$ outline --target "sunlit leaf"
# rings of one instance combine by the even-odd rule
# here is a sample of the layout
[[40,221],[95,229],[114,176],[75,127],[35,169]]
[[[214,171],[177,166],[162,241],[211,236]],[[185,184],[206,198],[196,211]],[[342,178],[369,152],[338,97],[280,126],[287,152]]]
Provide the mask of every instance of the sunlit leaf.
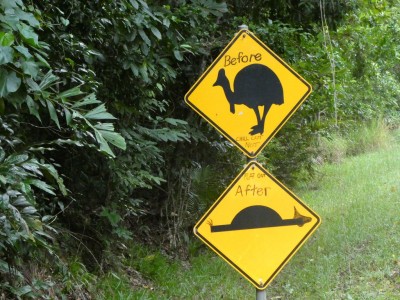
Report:
[[139,29],[138,32],[139,34],[142,38],[145,43],[149,46],[151,46],[151,42],[149,38],[145,32],[141,29]]
[[58,95],[58,98],[68,98],[83,94],[83,92],[79,89],[81,88],[77,86],[63,92]]
[[154,36],[158,38],[156,39],[160,39],[159,40],[163,37],[162,36],[160,32],[156,27],[153,26],[150,28]]
[[102,102],[96,99],[96,95],[93,93],[84,97],[81,101],[77,102],[72,105],[72,108],[79,108],[79,107],[88,105],[93,104],[97,104]]
[[17,27],[20,33],[24,39],[29,45],[33,46],[37,46],[38,44],[38,36],[31,27],[23,23],[19,23],[18,22]]
[[126,148],[126,143],[124,138],[118,133],[110,131],[99,130],[100,134],[103,136],[106,141],[123,150],[127,149]]
[[85,118],[90,119],[100,120],[103,119],[116,119],[115,117],[106,111],[105,104],[101,104],[84,115]]
[[14,35],[10,32],[0,32],[0,46],[11,46],[14,42]]
[[55,195],[54,190],[53,192],[54,188],[53,187],[49,185],[45,182],[41,180],[34,179],[30,179],[29,181],[28,179],[28,183],[35,186],[36,187],[52,195]]

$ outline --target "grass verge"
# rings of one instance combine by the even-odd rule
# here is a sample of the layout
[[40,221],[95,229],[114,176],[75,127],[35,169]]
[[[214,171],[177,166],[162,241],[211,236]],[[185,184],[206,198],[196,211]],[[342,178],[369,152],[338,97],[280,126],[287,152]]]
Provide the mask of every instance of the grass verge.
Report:
[[[324,165],[318,171],[320,178],[315,182],[296,191],[299,197],[322,217],[323,223],[314,235],[298,252],[267,289],[268,299],[378,299],[386,300],[400,299],[400,143],[394,143],[390,146],[381,148],[378,152],[372,152],[347,158],[340,164]],[[200,254],[192,255],[188,262],[180,262],[169,259],[158,251],[132,249],[132,256],[126,260],[125,264],[130,271],[122,275],[110,273],[99,281],[96,287],[96,299],[255,299],[255,288],[223,261],[204,247]]]

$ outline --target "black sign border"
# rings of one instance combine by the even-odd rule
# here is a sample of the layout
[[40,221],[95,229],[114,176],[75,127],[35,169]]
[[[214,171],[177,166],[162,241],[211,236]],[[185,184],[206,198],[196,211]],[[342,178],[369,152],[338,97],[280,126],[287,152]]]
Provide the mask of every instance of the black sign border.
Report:
[[[261,290],[265,289],[269,284],[282,269],[286,264],[303,244],[316,229],[321,223],[320,217],[314,212],[285,186],[268,172],[262,165],[257,162],[252,161],[244,168],[218,199],[210,208],[202,218],[197,223],[194,228],[194,234],[198,237],[214,251],[225,260],[248,280],[256,287]],[[245,172],[254,166],[258,167],[262,172],[278,185],[285,191],[314,217],[317,221],[314,225],[309,231],[301,240],[292,250],[289,254],[270,277],[261,285],[257,282],[252,279],[249,275],[240,268],[233,262],[223,253],[218,250],[215,246],[202,235],[198,232],[198,228],[206,221],[208,217],[212,212],[219,204],[231,190],[236,183],[241,179]]]
[[[285,62],[270,49],[251,32],[247,30],[240,30],[237,34],[207,69],[195,83],[184,97],[185,101],[188,105],[205,119],[233,144],[239,148],[244,154],[250,158],[254,158],[258,156],[261,152],[276,134],[299,107],[310,94],[312,92],[312,88],[310,84],[306,81],[298,74]],[[270,135],[261,145],[255,152],[250,152],[241,145],[218,125],[194,105],[189,99],[190,96],[198,86],[231,47],[242,35],[242,34],[246,34],[250,37],[284,66],[289,71],[309,88],[307,91],[301,98],[288,114],[287,114]]]

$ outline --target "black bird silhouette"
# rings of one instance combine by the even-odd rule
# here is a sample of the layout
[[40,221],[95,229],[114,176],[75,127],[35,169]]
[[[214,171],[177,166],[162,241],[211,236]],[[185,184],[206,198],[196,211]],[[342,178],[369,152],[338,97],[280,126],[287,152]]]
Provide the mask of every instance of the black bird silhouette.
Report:
[[[272,104],[282,105],[284,101],[282,85],[279,79],[273,71],[264,65],[260,64],[252,64],[245,67],[238,72],[234,80],[234,91],[231,90],[230,84],[223,68],[219,70],[218,77],[213,86],[221,86],[230,105],[230,109],[231,113],[235,113],[235,104],[243,104],[254,110],[257,120],[257,125],[253,126],[249,134],[254,135],[258,133],[262,134],[264,131],[264,125],[266,116]],[[264,106],[264,110],[262,116],[260,115],[259,106]]]
[[217,232],[239,230],[260,228],[271,227],[286,226],[295,225],[302,226],[306,223],[310,222],[312,218],[304,216],[299,213],[294,206],[294,215],[293,219],[287,219],[283,220],[279,214],[274,210],[268,207],[260,205],[254,205],[246,208],[240,211],[234,218],[230,224],[222,225],[213,225],[212,222],[207,223],[211,226],[211,232]]

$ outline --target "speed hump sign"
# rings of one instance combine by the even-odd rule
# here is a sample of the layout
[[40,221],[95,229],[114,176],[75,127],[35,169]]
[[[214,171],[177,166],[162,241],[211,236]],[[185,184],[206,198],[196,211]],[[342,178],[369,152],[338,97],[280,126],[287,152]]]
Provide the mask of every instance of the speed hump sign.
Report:
[[256,162],[250,162],[194,227],[194,233],[199,238],[248,280],[258,289],[265,289],[271,281],[316,229],[320,223],[320,218],[294,194]]
[[187,104],[204,118],[248,157],[256,157],[296,110],[311,92],[311,86],[279,57],[248,30],[240,30],[233,39],[186,94],[185,99]]

